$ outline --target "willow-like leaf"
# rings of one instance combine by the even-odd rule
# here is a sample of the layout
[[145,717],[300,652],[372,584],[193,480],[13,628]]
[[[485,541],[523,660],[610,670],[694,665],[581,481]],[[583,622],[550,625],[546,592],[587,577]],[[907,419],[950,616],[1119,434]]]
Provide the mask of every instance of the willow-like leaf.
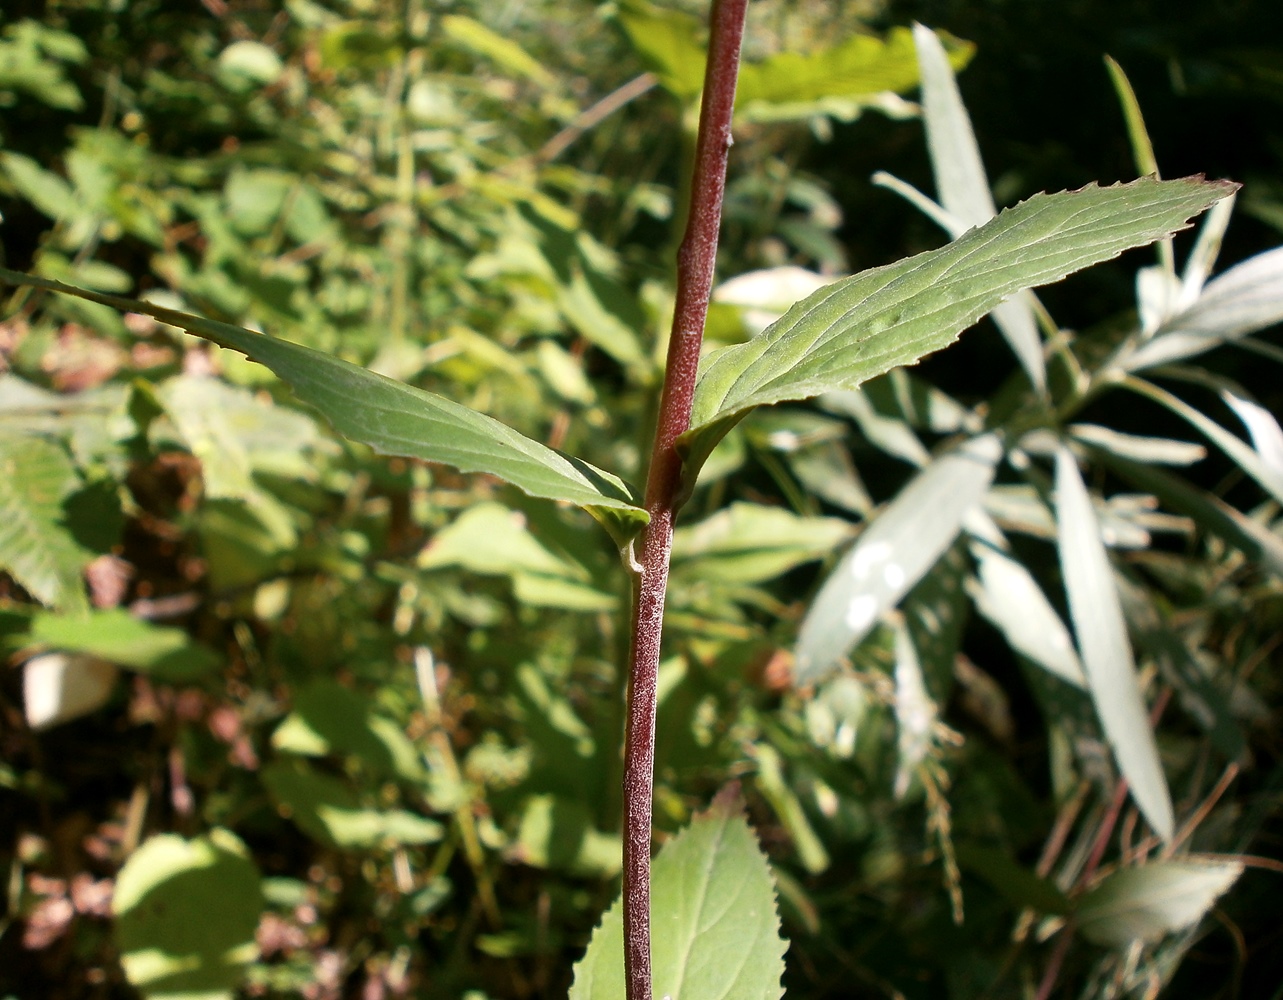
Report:
[[1077,191],[1035,195],[944,247],[834,283],[804,299],[758,337],[709,355],[702,367],[695,395],[691,430],[680,439],[690,482],[715,443],[752,408],[851,387],[948,345],[963,330],[1018,291],[1057,281],[1073,272],[1185,228],[1189,219],[1236,189],[1234,183],[1194,177],[1162,182],[1147,178],[1104,188],[1092,185]]

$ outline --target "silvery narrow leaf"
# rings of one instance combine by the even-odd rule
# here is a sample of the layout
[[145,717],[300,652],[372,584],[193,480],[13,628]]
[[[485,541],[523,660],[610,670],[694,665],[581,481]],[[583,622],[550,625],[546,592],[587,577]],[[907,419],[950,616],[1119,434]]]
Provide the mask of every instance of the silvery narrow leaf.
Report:
[[1195,303],[1201,294],[1204,286],[1210,277],[1221,248],[1222,242],[1234,208],[1237,196],[1233,194],[1218,203],[1206,214],[1194,246],[1187,260],[1182,279],[1181,306],[1187,308]]
[[1156,333],[1167,319],[1180,311],[1181,282],[1161,264],[1139,269],[1136,278],[1136,295],[1142,334],[1149,337]]
[[1038,492],[1032,486],[1004,484],[992,487],[983,499],[984,510],[1008,531],[1012,531],[1043,539],[1053,539],[1056,532],[1054,518]]
[[988,488],[1003,450],[997,435],[989,434],[972,439],[930,463],[882,510],[839,563],[820,590],[801,627],[796,655],[796,679],[800,684],[812,683],[828,673],[855,644],[865,637],[885,612],[894,607],[937,561],[957,536],[965,513],[981,500]]
[[1283,483],[1283,430],[1272,413],[1256,403],[1227,389],[1221,392],[1222,399],[1235,413],[1245,425],[1257,453],[1267,469]]
[[[940,41],[930,29],[916,23],[913,29],[922,78],[923,114],[931,160],[941,204],[946,212],[966,228],[983,225],[997,214],[972,126],[958,91],[952,70]],[[1021,292],[996,307],[991,315],[1035,387],[1041,391],[1045,385],[1045,370],[1041,344],[1028,293]],[[957,239],[961,232],[950,232]]]
[[972,590],[977,610],[1001,631],[1013,650],[1070,684],[1083,689],[1086,685],[1083,671],[1067,628],[1032,576],[1010,552],[1008,543],[998,528],[981,509],[975,508],[968,516],[965,527],[973,537],[969,547],[977,566],[976,586]]
[[[1260,453],[1216,422],[1182,400],[1156,385],[1134,377],[1129,377],[1121,384],[1159,403],[1187,421],[1207,437],[1244,471],[1283,504],[1283,469],[1271,463]],[[1269,432],[1262,430],[1263,422],[1254,413],[1252,419],[1257,423],[1257,430],[1269,438]],[[1267,439],[1267,446],[1272,446]]]
[[1125,370],[1137,371],[1197,355],[1228,341],[1233,341],[1283,321],[1283,246],[1251,258],[1231,268],[1207,284],[1198,298],[1189,308],[1164,322],[1151,338],[1119,361]]
[[905,421],[886,416],[876,411],[862,389],[854,389],[825,394],[821,399],[821,405],[831,412],[841,413],[855,420],[866,439],[886,453],[918,467],[924,467],[930,460],[930,454]]
[[93,712],[109,699],[119,672],[115,665],[99,658],[75,653],[52,652],[36,656],[26,661],[23,667],[23,690],[26,722],[34,730],[42,730]]
[[922,79],[922,104],[930,156],[942,207],[968,228],[983,224],[997,214],[972,126],[958,90],[947,56],[936,34],[921,24],[914,24],[913,32]]
[[1084,896],[1078,910],[1078,927],[1088,939],[1105,946],[1126,947],[1135,941],[1156,942],[1166,935],[1190,927],[1204,916],[1243,872],[1243,864],[1231,859],[1210,858],[1206,860],[1183,859],[1158,861],[1114,872]]
[[1131,435],[1095,424],[1073,424],[1069,429],[1073,437],[1078,441],[1101,448],[1121,457],[1149,464],[1186,466],[1202,460],[1206,455],[1206,450],[1203,446],[1179,440]]
[[894,624],[895,680],[895,712],[898,728],[898,763],[894,786],[896,798],[901,798],[907,793],[912,777],[929,752],[932,730],[938,714],[936,705],[927,691],[917,650],[905,622],[901,619]]
[[1056,496],[1059,553],[1071,615],[1088,684],[1101,724],[1119,767],[1148,823],[1165,839],[1171,838],[1174,823],[1171,801],[1136,673],[1120,601],[1092,502],[1071,453],[1063,446],[1056,457]]
[[885,171],[877,171],[870,178],[873,184],[883,187],[899,195],[938,225],[954,239],[967,231],[970,227],[912,185]]

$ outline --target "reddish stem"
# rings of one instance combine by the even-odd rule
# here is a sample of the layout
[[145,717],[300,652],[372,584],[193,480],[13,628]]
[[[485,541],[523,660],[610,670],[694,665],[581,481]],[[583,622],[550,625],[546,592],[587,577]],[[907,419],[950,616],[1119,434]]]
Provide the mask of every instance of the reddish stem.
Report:
[[657,679],[663,614],[673,528],[682,470],[674,442],[689,426],[700,349],[715,268],[740,49],[748,0],[713,0],[710,18],[710,44],[695,153],[687,229],[679,250],[675,312],[644,503],[651,518],[640,539],[640,572],[634,590],[625,748],[623,885],[626,995],[629,1000],[651,1000],[650,909],[650,862]]

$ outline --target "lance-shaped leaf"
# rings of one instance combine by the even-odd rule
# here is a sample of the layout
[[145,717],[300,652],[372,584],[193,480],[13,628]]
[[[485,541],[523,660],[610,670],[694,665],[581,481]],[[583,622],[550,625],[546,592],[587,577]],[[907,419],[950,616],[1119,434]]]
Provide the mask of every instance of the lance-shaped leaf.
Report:
[[1087,681],[1101,724],[1119,767],[1149,824],[1166,840],[1171,837],[1174,822],[1171,801],[1137,677],[1120,600],[1093,506],[1072,454],[1062,445],[1056,454],[1056,497],[1059,553],[1069,605]]
[[[943,46],[934,32],[919,24],[912,29],[922,76],[923,115],[933,173],[942,206],[961,228],[949,234],[955,239],[972,226],[983,225],[997,214],[975,136]],[[995,307],[992,317],[1036,388],[1040,390],[1045,386],[1045,370],[1041,343],[1029,297],[1019,295]]]
[[966,513],[982,499],[990,484],[1003,449],[996,435],[990,434],[966,441],[961,447],[933,461],[894,498],[859,538],[820,589],[801,627],[796,654],[796,678],[799,684],[813,683],[827,673],[935,564],[957,536]]
[[[1254,438],[1265,446],[1266,453],[1260,452],[1189,404],[1158,386],[1136,377],[1127,377],[1121,384],[1159,403],[1187,421],[1212,441],[1233,461],[1276,499],[1283,503],[1283,467],[1279,463],[1277,435],[1277,424],[1268,412],[1225,390],[1222,395],[1248,427]],[[1267,424],[1272,425],[1272,430],[1266,430]]]
[[966,526],[972,537],[970,551],[977,564],[977,574],[972,593],[978,611],[1001,631],[1012,650],[1078,688],[1086,687],[1083,672],[1066,626],[1028,570],[1014,557],[1004,535],[983,510],[973,509],[967,518]]
[[1206,859],[1163,860],[1114,872],[1084,896],[1078,908],[1078,925],[1085,937],[1099,944],[1122,948],[1138,940],[1153,943],[1169,933],[1177,932],[1195,924],[1233,884],[1243,871],[1243,864],[1230,858],[1210,857]]
[[[780,982],[786,943],[780,936],[774,889],[767,863],[746,820],[729,805],[718,800],[707,813],[662,848],[652,869],[653,995],[678,1000],[777,1000],[784,994]],[[622,907],[617,899],[594,933],[585,957],[576,965],[569,1000],[624,1000]]]
[[384,453],[450,465],[463,471],[495,475],[534,496],[581,505],[601,521],[622,545],[647,519],[646,513],[634,502],[630,488],[618,478],[544,446],[492,418],[440,396],[403,384],[319,351],[231,325],[185,314],[140,301],[95,293],[50,280],[0,269],[0,280],[13,285],[28,285],[84,298],[121,310],[143,313],[246,356],[269,368],[291,387],[298,397],[321,412],[340,433]]
[[1151,337],[1118,361],[1127,371],[1137,371],[1195,356],[1221,344],[1234,341],[1283,321],[1283,246],[1257,255],[1229,269],[1206,285],[1190,307],[1165,320]]
[[1070,273],[1184,228],[1189,219],[1235,189],[1233,182],[1208,182],[1196,177],[1164,182],[1147,179],[1106,187],[1089,186],[1078,191],[1036,195],[944,247],[834,283],[804,299],[756,339],[715,352],[704,362],[695,395],[691,430],[680,439],[690,481],[718,439],[751,408],[858,386],[861,382],[948,345],[963,330],[1019,290],[1058,281]]

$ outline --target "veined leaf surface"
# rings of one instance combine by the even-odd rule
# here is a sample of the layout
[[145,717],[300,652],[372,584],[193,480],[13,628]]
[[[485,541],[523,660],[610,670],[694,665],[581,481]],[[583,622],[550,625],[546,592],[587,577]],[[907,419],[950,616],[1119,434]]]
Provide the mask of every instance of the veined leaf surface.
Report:
[[[727,803],[719,801],[660,851],[652,868],[653,957],[653,996],[682,1000],[776,1000],[784,994],[780,982],[786,943],[780,936],[774,889],[766,861],[746,820]],[[585,957],[577,964],[569,1000],[624,1000],[622,907],[617,899],[594,933]]]
[[1057,281],[1073,272],[1184,228],[1189,219],[1236,189],[1232,182],[1190,178],[1162,182],[1147,178],[1108,187],[1089,186],[1078,191],[1035,195],[944,247],[834,283],[804,299],[758,337],[714,353],[704,362],[695,394],[691,430],[680,439],[690,479],[716,442],[751,408],[857,386],[864,381],[948,345],[962,331],[1017,291]]
[[86,299],[121,310],[143,313],[246,356],[272,370],[293,389],[298,397],[321,412],[337,431],[380,452],[450,465],[462,471],[492,474],[537,497],[578,504],[597,517],[622,544],[648,519],[646,514],[633,500],[629,487],[619,479],[582,461],[559,454],[492,418],[440,396],[401,383],[316,350],[231,325],[193,316],[140,301],[95,293],[47,279],[0,269],[0,280],[13,285],[29,285]]

